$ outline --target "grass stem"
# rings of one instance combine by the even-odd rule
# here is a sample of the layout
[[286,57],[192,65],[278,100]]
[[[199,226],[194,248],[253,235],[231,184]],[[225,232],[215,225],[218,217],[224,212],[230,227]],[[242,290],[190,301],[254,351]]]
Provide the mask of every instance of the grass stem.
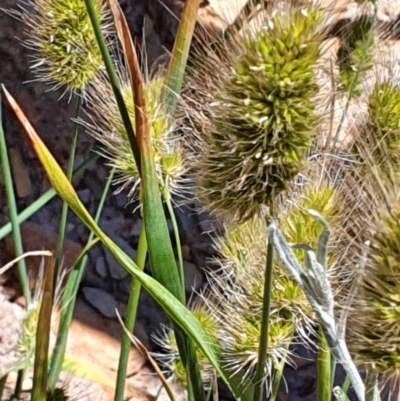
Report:
[[263,399],[264,391],[265,367],[268,355],[268,343],[269,321],[269,317],[271,301],[273,270],[273,246],[272,241],[268,241],[265,275],[263,299],[263,305],[259,346],[258,359],[254,384],[255,382],[254,394],[253,401],[262,401]]
[[[131,347],[131,341],[128,335],[124,331],[122,339],[120,355],[117,375],[116,390],[114,400],[117,401],[124,401],[124,396],[125,384],[127,369],[129,354]],[[125,321],[125,327],[130,333],[133,332],[136,319],[141,287],[140,281],[132,277],[132,282],[130,292]],[[145,228],[144,224],[142,224],[139,240],[137,257],[136,262],[139,268],[144,269],[147,252],[147,242]]]

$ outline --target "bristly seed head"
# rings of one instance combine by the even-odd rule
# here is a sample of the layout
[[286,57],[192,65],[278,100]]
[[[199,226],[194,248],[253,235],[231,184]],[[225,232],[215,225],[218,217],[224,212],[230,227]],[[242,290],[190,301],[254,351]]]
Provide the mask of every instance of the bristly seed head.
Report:
[[[99,73],[103,68],[103,61],[93,28],[83,0],[36,0],[32,2],[20,1],[21,10],[18,16],[25,22],[27,36],[26,45],[34,51],[31,68],[38,80],[52,85],[52,90],[64,87],[66,91],[76,92],[85,88]],[[93,3],[97,17],[101,24],[106,40],[110,38],[110,30],[109,17],[101,0],[94,0]],[[27,8],[33,6],[33,11]]]
[[374,27],[372,18],[365,16],[361,16],[347,25],[344,30],[343,36],[338,54],[339,70],[340,80],[343,87],[346,91],[352,91],[352,97],[359,97],[362,92],[362,82],[367,71],[373,67],[373,56],[372,51],[374,44],[374,37],[371,33]]
[[369,118],[365,128],[367,137],[367,140],[370,144],[372,156],[375,162],[382,166],[386,165],[400,173],[400,87],[394,83],[387,81],[382,83],[376,83],[368,101],[368,108]]
[[[213,91],[213,100],[207,113],[199,113],[197,122],[198,132],[197,153],[193,157],[194,180],[201,202],[214,213],[235,215],[238,221],[242,221],[254,215],[262,205],[271,205],[276,197],[286,188],[302,168],[307,151],[312,145],[319,119],[315,114],[313,100],[318,92],[313,70],[320,56],[319,49],[322,39],[320,24],[323,14],[311,8],[304,11],[290,8],[277,11],[269,20],[269,25],[232,46],[229,62],[219,59],[218,74],[215,70],[215,59],[211,58],[210,64],[202,74],[211,73],[207,79],[211,81],[209,90]],[[195,92],[198,85],[204,85],[204,80],[198,84],[196,74],[189,84]],[[196,115],[191,114],[192,119],[196,119]]]
[[349,335],[351,347],[356,357],[356,361],[371,367],[376,371],[400,379],[400,247],[400,215],[399,200],[397,200],[391,212],[380,212],[380,219],[377,223],[376,231],[372,238],[367,266],[362,274],[360,288],[352,305],[354,319],[349,328]]
[[[115,182],[121,185],[120,190],[127,188],[130,192],[129,196],[135,201],[137,194],[136,190],[140,182],[139,172],[133,155],[128,137],[116,102],[110,84],[104,80],[99,79],[88,92],[89,99],[87,113],[91,121],[90,123],[81,121],[91,135],[104,145],[100,153],[107,159],[110,166],[115,167],[119,177]],[[167,119],[161,100],[163,82],[161,78],[156,78],[145,83],[144,94],[149,122],[154,161],[156,165],[160,188],[168,188],[172,193],[177,192],[184,172],[183,154],[180,146],[181,140],[173,134],[174,128]],[[135,128],[135,112],[133,95],[131,87],[126,80],[122,78],[121,90],[134,130]]]

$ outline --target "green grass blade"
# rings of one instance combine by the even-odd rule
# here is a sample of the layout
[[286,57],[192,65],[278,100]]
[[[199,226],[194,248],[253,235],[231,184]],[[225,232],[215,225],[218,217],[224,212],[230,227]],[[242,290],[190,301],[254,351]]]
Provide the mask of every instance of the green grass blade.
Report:
[[[124,401],[124,396],[125,384],[127,369],[129,354],[131,347],[131,339],[124,331],[122,340],[117,377],[116,390],[114,400],[117,401]],[[137,312],[141,287],[140,281],[134,278],[132,281],[126,315],[125,322],[124,322],[126,330],[130,333],[132,333],[134,328]],[[147,240],[144,225],[142,225],[139,241],[136,263],[139,268],[143,270],[144,269],[147,252]]]
[[127,109],[120,88],[117,75],[114,68],[110,54],[101,31],[101,28],[94,9],[92,0],[85,0],[86,7],[92,24],[108,75],[121,116],[129,140],[133,155],[135,159],[136,165],[139,171],[141,166],[140,161],[140,151]]
[[319,328],[318,337],[318,345],[317,368],[317,401],[325,401],[330,399],[332,394],[331,385],[331,352],[321,328]]
[[[13,98],[2,85],[2,87],[9,102],[24,128],[39,159],[46,172],[50,182],[62,200],[66,201],[71,209],[88,229],[93,232],[113,255],[121,265],[135,278],[139,280],[144,288],[163,309],[173,322],[183,330],[193,340],[208,359],[215,369],[221,378],[235,394],[235,391],[230,384],[230,380],[222,369],[219,363],[218,352],[218,347],[214,339],[208,335],[201,324],[185,306],[162,285],[152,277],[141,271],[139,267],[105,234],[95,222],[79,199],[72,186],[66,177],[64,173],[33,128],[20,108]],[[240,401],[240,396],[236,391],[236,399]]]
[[[91,232],[88,239],[87,244],[75,264],[74,268],[69,274],[66,286],[63,295],[61,303],[61,307],[60,322],[56,342],[51,361],[48,381],[49,383],[49,388],[55,388],[59,375],[61,371],[65,355],[69,329],[72,319],[78,291],[79,287],[86,265],[88,258],[87,254],[94,242],[94,234]],[[99,203],[95,217],[95,223],[98,223],[105,202],[106,196],[109,191],[115,170],[112,170],[108,178]]]
[[165,80],[165,90],[163,96],[163,103],[165,104],[167,114],[172,117],[174,115],[182,85],[188,57],[197,17],[197,13],[201,0],[187,0],[184,7],[174,44],[174,45]]
[[[68,211],[68,205],[64,202],[63,202],[60,220],[59,229],[55,254],[54,271],[54,290],[56,287],[56,282],[59,276],[60,265],[62,256],[62,250],[64,242]],[[78,134],[78,124],[76,120],[79,116],[81,107],[82,100],[79,92],[76,98],[76,106],[74,118],[72,139],[70,147],[69,158],[67,170],[67,177],[70,182],[72,178]]]
[[41,301],[40,309],[36,333],[36,344],[35,353],[34,370],[31,399],[33,401],[45,401],[46,399],[48,370],[48,360],[51,326],[51,320],[53,305],[53,284],[54,262],[53,258],[51,257],[47,265],[44,283],[43,294]]
[[[16,221],[19,225],[28,219],[40,209],[45,206],[48,202],[56,196],[55,189],[51,188],[46,191],[36,200],[32,203],[25,209],[21,213],[17,215]],[[74,177],[82,172],[98,158],[98,155],[92,154],[89,158],[82,163],[74,170],[73,177]],[[0,228],[0,240],[4,239],[7,236],[12,232],[12,223],[10,222]]]
[[269,320],[271,300],[273,273],[273,246],[272,241],[268,240],[267,251],[267,257],[264,278],[263,305],[262,313],[261,330],[260,336],[258,358],[254,383],[254,394],[253,401],[262,401],[264,396],[265,378],[265,368],[268,356],[269,326]]
[[172,202],[170,193],[167,187],[163,187],[163,197],[169,214],[173,229],[176,246],[176,251],[178,258],[178,271],[181,283],[184,298],[183,302],[186,303],[185,290],[185,280],[183,263],[182,250],[179,231],[177,222]]
[[[17,220],[17,215],[18,215],[11,171],[11,168],[8,156],[6,141],[2,121],[2,115],[1,102],[0,105],[0,160],[4,178],[4,182],[10,219],[11,223],[13,241],[16,257],[20,256],[24,253],[23,250],[22,241],[19,224]],[[24,297],[27,305],[29,305],[31,298],[31,294],[29,288],[29,283],[26,269],[25,260],[21,259],[17,264],[18,274]]]

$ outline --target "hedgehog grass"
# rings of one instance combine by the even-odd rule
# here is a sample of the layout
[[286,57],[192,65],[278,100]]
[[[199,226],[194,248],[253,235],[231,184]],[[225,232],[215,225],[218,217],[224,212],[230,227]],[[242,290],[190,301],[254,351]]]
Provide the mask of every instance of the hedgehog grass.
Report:
[[[257,32],[247,33],[245,38],[231,50],[231,68],[225,60],[221,59],[218,74],[214,81],[213,102],[209,104],[208,121],[198,123],[198,154],[193,159],[194,178],[201,202],[216,214],[235,214],[238,221],[243,221],[259,211],[261,205],[272,205],[276,196],[282,192],[302,169],[308,149],[312,146],[319,119],[316,115],[313,101],[318,92],[313,69],[319,58],[319,48],[323,36],[320,27],[323,14],[311,8],[298,10],[288,6],[275,12]],[[196,82],[196,77],[188,83],[192,88],[205,82]],[[212,65],[206,68],[216,69],[212,58]],[[205,115],[201,113],[199,119],[204,119]]]

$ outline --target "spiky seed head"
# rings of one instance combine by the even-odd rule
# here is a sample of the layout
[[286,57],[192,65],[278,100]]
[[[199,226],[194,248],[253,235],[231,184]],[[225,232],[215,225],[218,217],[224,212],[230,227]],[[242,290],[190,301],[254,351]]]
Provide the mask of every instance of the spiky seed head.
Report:
[[[109,83],[99,79],[89,92],[90,101],[88,105],[87,113],[91,121],[90,123],[81,121],[91,135],[104,145],[100,153],[107,159],[110,166],[115,167],[119,177],[115,182],[121,185],[120,189],[129,188],[131,197],[135,198],[137,188],[140,182],[139,172],[131,149],[129,140],[116,102]],[[144,88],[144,94],[149,122],[154,161],[155,163],[160,187],[166,187],[172,192],[177,191],[184,172],[184,157],[181,147],[181,139],[173,134],[174,128],[167,119],[163,106],[160,101],[163,82],[160,77],[147,82]],[[130,85],[126,79],[122,81],[121,90],[132,124],[135,130],[135,113],[133,93]]]
[[66,394],[65,389],[61,388],[54,388],[56,389],[48,390],[46,396],[46,401],[67,401],[71,398]]
[[398,172],[400,172],[400,87],[392,82],[386,81],[382,83],[376,83],[368,101],[368,111],[369,117],[365,129],[367,138],[365,139],[369,142],[371,149],[371,156],[375,162],[388,167],[392,168]]
[[[316,219],[309,214],[309,210],[313,210],[319,213],[329,224],[332,230],[337,227],[340,213],[339,206],[339,197],[333,185],[326,182],[311,181],[302,188],[297,190],[295,196],[291,199],[285,199],[288,204],[279,215],[280,226],[288,242],[292,244],[305,244],[311,247],[312,249],[316,249],[318,238],[322,231],[323,227]],[[300,262],[304,262],[304,251],[294,251]],[[328,266],[332,263],[328,262]],[[317,178],[313,177],[314,181]]]
[[362,82],[367,71],[373,67],[373,56],[374,36],[371,32],[375,29],[373,19],[364,15],[346,25],[342,35],[343,35],[338,53],[339,73],[341,84],[346,91],[352,91],[352,97],[359,97],[362,92]]
[[400,204],[398,200],[391,213],[381,213],[376,232],[372,238],[368,262],[361,279],[360,289],[352,306],[354,313],[354,323],[349,327],[350,333],[350,341],[352,349],[355,354],[357,362],[371,366],[375,371],[400,377],[400,294]]
[[[262,219],[255,217],[239,225],[231,222],[225,223],[226,236],[216,242],[222,258],[217,261],[221,269],[209,274],[210,293],[203,299],[210,311],[218,321],[218,335],[222,343],[221,352],[222,366],[229,371],[240,374],[244,381],[253,377],[258,359],[258,349],[263,301],[267,238],[265,223]],[[313,331],[315,321],[313,312],[304,293],[291,278],[277,260],[274,265],[274,274],[271,301],[268,359],[265,368],[265,383],[268,387],[273,376],[274,368],[283,357],[290,359],[288,348],[295,336],[304,343],[309,342],[309,336]],[[295,244],[299,243],[306,244],[315,249],[321,229],[320,225],[308,213],[309,208],[317,211],[335,228],[339,220],[339,208],[337,195],[332,185],[322,178],[306,183],[301,187],[294,185],[288,201],[280,203],[278,210],[280,225],[291,243]],[[328,265],[332,261],[332,257],[328,257]],[[299,254],[300,259],[304,256]]]
[[[155,354],[155,356],[160,362],[165,369],[178,383],[184,387],[187,387],[187,373],[180,357],[174,332],[171,328],[166,328],[162,334],[158,336],[155,336],[155,341],[163,348],[164,352],[163,354]],[[211,338],[215,338],[217,327],[217,322],[211,314],[209,314],[204,305],[197,304],[192,309],[192,313],[198,320],[203,327],[206,333],[209,334]],[[203,383],[206,388],[209,388],[213,382],[214,375],[213,367],[200,349],[196,348],[196,355],[199,366]]]
[[[32,2],[20,1],[21,9],[20,16],[26,25],[26,33],[28,38],[25,43],[33,51],[31,68],[38,80],[51,85],[53,89],[64,87],[66,91],[75,91],[84,89],[99,73],[103,67],[103,61],[95,35],[84,1],[80,0],[36,0]],[[102,23],[103,33],[108,38],[110,34],[109,18],[102,0],[94,0],[93,4],[98,20]]]
[[[271,205],[278,194],[287,188],[290,182],[301,170],[307,151],[312,144],[319,119],[315,114],[313,100],[319,91],[314,79],[313,69],[319,57],[319,47],[322,37],[319,27],[323,15],[313,9],[299,10],[290,7],[272,14],[262,29],[231,46],[229,60],[219,60],[218,76],[213,83],[212,93],[213,99],[207,114],[199,113],[198,120],[209,117],[208,121],[199,123],[200,128],[198,148],[200,153],[194,160],[195,181],[200,198],[207,207],[217,214],[235,214],[240,221],[250,217],[259,210],[260,205]],[[215,56],[206,69],[216,74]],[[188,84],[196,89],[196,79]]]

